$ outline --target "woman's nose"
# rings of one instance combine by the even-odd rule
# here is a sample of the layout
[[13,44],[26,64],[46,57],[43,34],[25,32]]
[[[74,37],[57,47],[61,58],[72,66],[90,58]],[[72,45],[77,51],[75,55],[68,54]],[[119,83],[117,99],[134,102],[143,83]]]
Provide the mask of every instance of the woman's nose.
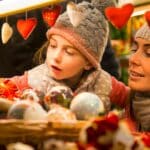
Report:
[[139,51],[137,50],[135,53],[131,54],[130,58],[129,59],[129,65],[132,65],[130,64],[135,65],[140,65],[140,59],[141,55]]

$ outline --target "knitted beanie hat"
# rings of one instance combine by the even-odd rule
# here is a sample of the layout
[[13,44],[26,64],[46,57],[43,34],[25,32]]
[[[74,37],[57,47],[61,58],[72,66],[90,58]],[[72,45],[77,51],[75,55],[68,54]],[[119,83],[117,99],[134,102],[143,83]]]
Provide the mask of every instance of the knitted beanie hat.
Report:
[[59,35],[63,37],[67,40],[84,55],[96,69],[99,65],[101,60],[107,43],[108,35],[109,32],[108,23],[103,13],[106,7],[114,5],[114,3],[110,0],[92,0],[91,3],[83,1],[82,3],[76,4],[72,2],[70,2],[67,6],[67,11],[63,13],[63,14],[59,16],[54,26],[47,31],[47,38],[49,39],[51,35],[56,34],[54,35]]
[[146,40],[149,40],[150,42],[150,26],[147,24],[145,24],[136,32],[135,37],[136,38],[142,38]]

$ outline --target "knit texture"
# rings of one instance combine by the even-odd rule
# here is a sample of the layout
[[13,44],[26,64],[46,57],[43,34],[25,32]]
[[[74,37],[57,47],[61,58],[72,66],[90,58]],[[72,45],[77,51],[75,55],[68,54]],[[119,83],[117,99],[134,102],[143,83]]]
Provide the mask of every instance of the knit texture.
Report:
[[142,131],[150,131],[150,108],[149,110],[150,102],[150,94],[149,92],[145,93],[147,92],[143,93],[136,93],[132,103],[133,107],[132,105],[134,116],[136,120],[139,125],[139,130]]
[[[101,68],[100,70],[98,69],[96,70],[94,69],[89,72],[89,73],[84,75],[80,81],[80,82],[77,87],[73,92],[76,94],[78,94],[82,92],[91,92],[97,95],[103,101],[106,112],[110,111],[111,105],[109,96],[112,89],[111,80],[111,78],[109,74],[103,70]],[[46,63],[41,65],[40,65],[28,71],[28,82],[29,86],[38,91],[45,94],[47,93],[47,90],[49,90],[53,87],[58,86],[65,86],[69,88],[67,84],[62,80],[61,81],[55,80],[49,76],[49,70],[47,65]],[[36,79],[35,77],[36,75]]]
[[135,37],[136,38],[142,38],[146,40],[149,40],[150,42],[150,28],[148,24],[145,24],[136,32]]
[[[83,11],[84,17],[77,26],[73,26],[71,22],[67,12],[65,12],[61,15],[60,15],[55,24],[52,28],[47,31],[47,35],[48,39],[49,39],[51,35],[56,34],[61,36],[68,40],[68,41],[86,57],[93,66],[97,68],[98,67],[103,55],[107,42],[109,32],[108,23],[104,15],[103,14],[103,10],[98,10],[101,9],[105,9],[106,6],[112,5],[111,0],[105,0],[107,1],[101,0],[96,0],[98,1],[93,1],[93,3],[83,2],[78,4],[77,7],[79,8],[83,8]],[[96,4],[100,3],[103,7],[98,7],[96,6],[101,6]],[[109,2],[109,4],[105,5],[102,4],[107,2]]]
[[101,10],[102,13],[105,17],[105,11],[104,13],[105,9],[106,8],[110,6],[115,6],[115,0],[91,0],[94,6],[95,6],[100,10]]

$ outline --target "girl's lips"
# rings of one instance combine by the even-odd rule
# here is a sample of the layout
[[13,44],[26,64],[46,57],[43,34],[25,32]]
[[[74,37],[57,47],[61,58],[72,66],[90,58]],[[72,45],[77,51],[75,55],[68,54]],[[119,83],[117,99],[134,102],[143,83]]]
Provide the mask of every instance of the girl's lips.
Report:
[[61,69],[53,65],[50,67],[56,70],[61,71]]
[[53,65],[52,64],[51,69],[54,74],[60,74],[61,71],[63,71],[59,68]]

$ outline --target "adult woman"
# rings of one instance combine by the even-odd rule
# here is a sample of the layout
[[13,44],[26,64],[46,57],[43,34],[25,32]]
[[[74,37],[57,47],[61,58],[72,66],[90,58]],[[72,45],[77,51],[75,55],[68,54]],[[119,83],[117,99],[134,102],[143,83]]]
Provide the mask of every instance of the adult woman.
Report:
[[133,91],[133,95],[131,98],[131,105],[130,110],[132,118],[134,118],[135,121],[137,126],[137,130],[140,131],[150,131],[150,108],[149,110],[150,104],[150,67],[149,69],[150,63],[150,28],[148,24],[144,24],[137,32],[135,35],[135,37],[133,45],[131,51],[132,52],[131,56],[129,60],[129,84],[128,84],[134,92]]

